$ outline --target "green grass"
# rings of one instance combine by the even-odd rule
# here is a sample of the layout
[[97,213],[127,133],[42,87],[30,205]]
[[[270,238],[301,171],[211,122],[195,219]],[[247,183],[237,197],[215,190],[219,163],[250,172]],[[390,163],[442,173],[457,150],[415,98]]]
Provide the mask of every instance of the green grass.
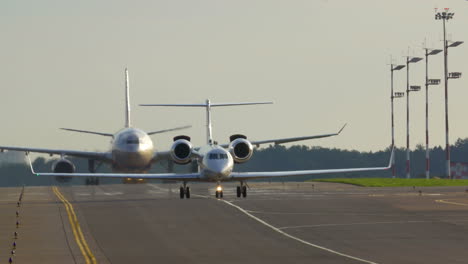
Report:
[[320,179],[308,180],[314,182],[330,182],[350,184],[359,186],[368,187],[403,187],[407,186],[409,187],[413,186],[422,187],[448,186],[468,186],[468,180],[458,180],[436,179],[428,179],[430,180],[422,179],[418,179],[380,178],[334,178],[330,179]]

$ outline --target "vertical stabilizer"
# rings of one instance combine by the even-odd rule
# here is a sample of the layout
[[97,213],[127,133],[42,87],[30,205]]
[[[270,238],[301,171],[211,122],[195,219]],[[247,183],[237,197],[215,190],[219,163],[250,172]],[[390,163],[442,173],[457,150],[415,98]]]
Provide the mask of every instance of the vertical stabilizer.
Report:
[[213,143],[212,130],[211,112],[211,103],[209,99],[207,99],[206,102],[206,115],[207,138],[207,143],[211,145]]
[[126,94],[125,98],[126,102],[125,119],[125,127],[128,128],[131,126],[130,117],[130,107],[129,88],[129,83],[128,70],[126,67],[125,72],[125,84]]

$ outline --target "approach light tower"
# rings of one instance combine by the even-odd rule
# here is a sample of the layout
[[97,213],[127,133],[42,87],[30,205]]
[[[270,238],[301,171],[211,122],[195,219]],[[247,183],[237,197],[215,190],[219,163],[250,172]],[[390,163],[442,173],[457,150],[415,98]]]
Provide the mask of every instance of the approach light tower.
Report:
[[451,178],[450,157],[449,131],[448,106],[448,79],[453,79],[462,77],[460,72],[448,73],[448,63],[447,65],[448,49],[450,47],[456,47],[464,42],[460,41],[452,42],[449,46],[446,37],[446,27],[445,25],[447,20],[453,19],[454,13],[449,13],[449,8],[444,8],[444,12],[437,12],[435,16],[435,20],[443,20],[443,32],[444,54],[444,75],[445,97],[445,117],[446,139],[446,172],[447,178]]
[[428,123],[429,125],[428,117],[429,113],[428,100],[428,89],[429,85],[436,85],[440,84],[440,79],[429,79],[428,74],[428,57],[431,55],[435,55],[443,51],[439,49],[431,49],[425,48],[425,52],[426,72],[425,77],[426,99],[426,151],[426,179],[429,179],[430,175],[430,165],[429,136],[429,132]]
[[407,149],[406,170],[406,178],[411,178],[410,171],[410,140],[409,127],[410,123],[409,114],[409,98],[410,92],[414,92],[419,91],[421,87],[419,86],[410,86],[409,83],[409,64],[411,63],[415,63],[421,60],[422,60],[422,58],[416,57],[412,57],[408,56],[406,61],[407,75],[407,89],[406,93],[407,103]]
[[[393,86],[393,71],[398,70],[400,70],[406,66],[404,65],[396,65],[394,68],[394,64],[390,64],[391,74],[391,98],[390,96],[391,102],[391,134],[392,138],[391,145],[393,149],[395,145],[394,136],[394,99],[404,97],[404,93],[398,92],[394,93]],[[394,154],[391,163],[392,161],[392,178],[395,178],[396,176],[395,159],[395,155]]]

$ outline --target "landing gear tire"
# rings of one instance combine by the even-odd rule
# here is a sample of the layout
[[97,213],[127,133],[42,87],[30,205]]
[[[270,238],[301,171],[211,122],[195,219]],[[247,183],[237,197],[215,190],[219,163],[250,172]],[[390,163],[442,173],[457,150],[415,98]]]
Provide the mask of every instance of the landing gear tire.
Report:
[[241,197],[241,187],[239,186],[237,186],[236,191],[237,192],[237,196],[238,198]]
[[185,192],[183,187],[180,187],[180,199],[183,199],[185,195]]
[[221,199],[222,197],[223,199],[223,191],[220,191],[219,195]]
[[242,196],[245,198],[247,195],[247,187],[246,186],[242,186]]
[[186,187],[185,196],[187,199],[190,199],[190,188],[188,187]]
[[215,193],[215,197],[218,198],[219,198],[219,191],[216,191]]
[[97,177],[88,177],[87,179],[86,177],[85,184],[88,185],[99,185],[99,178]]

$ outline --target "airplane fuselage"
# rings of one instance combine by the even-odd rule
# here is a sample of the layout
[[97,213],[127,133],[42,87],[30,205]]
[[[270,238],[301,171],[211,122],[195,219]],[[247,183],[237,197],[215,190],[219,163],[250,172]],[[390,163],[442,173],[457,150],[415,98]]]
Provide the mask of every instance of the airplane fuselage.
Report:
[[228,151],[221,147],[216,145],[207,145],[203,147],[197,152],[201,155],[197,160],[200,169],[201,179],[205,181],[212,181],[217,182],[226,181],[231,178],[231,172],[233,171],[234,163],[233,159],[231,155]]
[[111,143],[112,165],[113,172],[147,172],[151,166],[154,154],[154,148],[153,143],[149,135],[145,132],[139,129],[133,128],[124,128],[115,134]]

